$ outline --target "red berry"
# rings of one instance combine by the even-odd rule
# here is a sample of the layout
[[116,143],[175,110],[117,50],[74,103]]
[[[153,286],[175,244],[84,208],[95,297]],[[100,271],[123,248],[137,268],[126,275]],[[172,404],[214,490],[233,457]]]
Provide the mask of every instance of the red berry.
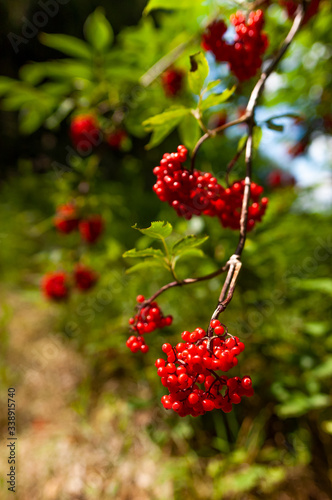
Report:
[[78,289],[82,291],[86,291],[92,288],[96,283],[98,278],[96,273],[91,269],[81,264],[78,264],[75,269],[74,272],[74,279],[75,285]]
[[115,150],[121,150],[128,136],[126,131],[122,129],[118,129],[110,133],[107,137],[107,142],[110,147]]
[[89,114],[82,114],[73,118],[71,122],[70,129],[70,136],[73,144],[80,154],[85,155],[91,153],[92,149],[99,145],[102,139],[102,134],[98,123],[96,119],[93,115]]
[[69,292],[68,279],[67,274],[61,271],[56,272],[52,272],[45,275],[42,280],[41,286],[45,296],[50,299],[57,301],[62,301],[68,298]]
[[145,297],[143,295],[139,295],[136,297],[136,301],[139,303],[143,303],[145,301]]
[[165,343],[164,345],[163,343],[162,350],[163,352],[168,353],[172,350],[172,348],[171,344],[167,343]]
[[75,205],[73,203],[69,203],[64,205],[57,207],[56,212],[57,212],[54,220],[55,227],[59,230],[58,231],[62,232],[66,234],[70,233],[78,228],[79,219]]
[[99,238],[104,228],[104,221],[100,215],[92,215],[85,219],[80,221],[79,225],[79,229],[82,239],[87,242],[91,244],[95,243]]
[[162,81],[162,85],[165,93],[167,97],[172,97],[178,95],[181,91],[183,86],[184,72],[181,70],[173,68],[170,68],[164,72],[161,77]]
[[[306,24],[310,19],[312,17],[317,13],[319,8],[320,0],[311,0],[311,1],[308,5],[303,21],[303,24]],[[281,6],[286,8],[287,9],[288,17],[292,19],[295,15],[297,8],[299,4],[299,1],[293,0],[279,0],[279,2]]]
[[245,389],[250,389],[252,386],[252,382],[250,378],[251,377],[244,377],[241,382],[242,387]]

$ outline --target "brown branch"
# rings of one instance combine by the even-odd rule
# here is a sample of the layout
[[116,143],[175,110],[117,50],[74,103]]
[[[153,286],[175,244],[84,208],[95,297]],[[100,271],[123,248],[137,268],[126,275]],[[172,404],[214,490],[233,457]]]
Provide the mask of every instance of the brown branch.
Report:
[[[253,134],[255,123],[254,115],[258,100],[262,93],[267,79],[275,69],[290,45],[301,25],[305,12],[303,6],[299,5],[293,24],[280,49],[274,58],[267,67],[256,84],[250,96],[246,110],[245,119],[248,126],[248,137],[245,148],[246,152],[245,160],[246,164],[246,173],[245,184],[240,221],[240,232],[238,245],[234,254],[229,261],[229,268],[219,299],[218,304],[212,316],[210,321],[217,318],[226,308],[229,303],[232,299],[241,265],[240,259],[246,241],[247,233],[248,210],[250,199],[250,192],[252,168]],[[208,337],[211,337],[213,333],[209,323],[208,332]]]
[[241,156],[245,149],[246,149],[247,139],[246,140],[234,157],[229,163],[227,166],[226,170],[225,179],[227,186],[229,186],[229,176],[232,170]]
[[[191,168],[193,169],[197,153],[200,147],[208,138],[213,137],[227,128],[242,123],[246,122],[248,127],[248,137],[246,142],[239,152],[235,156],[227,168],[227,176],[242,153],[245,148],[246,154],[246,171],[245,186],[241,211],[240,224],[240,231],[239,242],[236,250],[224,267],[208,275],[196,278],[190,278],[179,281],[174,281],[167,284],[162,287],[152,296],[143,302],[139,307],[143,307],[149,304],[165,291],[171,288],[195,283],[211,279],[219,275],[228,270],[226,278],[220,294],[217,306],[210,320],[216,319],[226,308],[232,299],[238,277],[242,264],[240,259],[245,244],[247,233],[248,210],[250,198],[250,192],[252,165],[253,139],[253,133],[255,125],[254,115],[258,100],[263,91],[266,80],[274,70],[285,53],[301,25],[305,12],[303,6],[299,6],[292,26],[286,38],[274,59],[270,63],[256,84],[250,96],[245,115],[238,119],[206,132],[198,141],[192,153]],[[213,331],[209,323],[207,334],[210,339],[213,335]]]
[[148,299],[145,300],[140,307],[144,307],[149,304],[153,301],[160,295],[164,292],[171,288],[179,286],[183,286],[211,279],[221,274],[227,270],[229,264],[227,263],[223,267],[207,275],[195,278],[188,278],[183,280],[175,281],[169,283],[160,288],[157,292]]
[[222,132],[226,129],[233,126],[246,122],[248,119],[246,115],[245,116],[227,123],[214,129],[208,129],[206,133],[202,136],[200,138],[197,142],[192,153],[191,160],[191,171],[192,169],[193,171],[197,153],[201,146],[205,141],[211,137],[215,137],[217,134]]

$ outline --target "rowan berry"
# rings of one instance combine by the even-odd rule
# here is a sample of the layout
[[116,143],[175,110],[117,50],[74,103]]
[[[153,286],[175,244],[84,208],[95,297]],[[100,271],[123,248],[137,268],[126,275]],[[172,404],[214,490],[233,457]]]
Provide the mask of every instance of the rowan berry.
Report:
[[79,222],[79,218],[76,207],[75,207],[74,203],[68,203],[57,207],[56,211],[56,215],[54,219],[54,224],[58,231],[67,234],[72,232],[78,228]]
[[78,263],[74,271],[74,281],[75,285],[78,289],[82,291],[86,291],[92,288],[96,283],[98,279],[97,274],[91,269]]
[[[186,161],[187,149],[183,146],[178,146],[178,153],[164,154],[159,166],[152,170],[157,177],[157,181],[154,185],[153,189],[161,201],[167,201],[176,211],[179,216],[189,219],[194,215],[206,215],[212,217],[218,217],[222,225],[236,230],[240,228],[240,222],[245,183],[244,181],[236,181],[230,188],[224,189],[212,174],[195,170],[191,171],[186,170],[182,164]],[[261,220],[267,206],[267,198],[259,200],[263,191],[262,187],[252,182],[250,201],[253,203],[249,206],[248,213],[247,231],[252,230],[256,222]]]
[[[294,0],[279,0],[279,3],[282,7],[286,8],[288,16],[291,19],[295,18],[294,17],[300,1]],[[320,3],[320,0],[311,0],[311,1],[308,5],[306,11],[302,24],[306,24],[310,19],[312,17],[318,12]]]
[[70,125],[70,136],[73,144],[80,154],[89,154],[93,148],[100,144],[102,138],[102,134],[97,120],[94,115],[88,114],[82,114],[73,118]]
[[66,273],[61,271],[47,273],[45,276],[44,276],[41,283],[41,287],[43,292],[46,297],[55,301],[62,301],[67,299],[69,295],[69,281],[68,277]]
[[92,215],[85,219],[82,219],[79,223],[79,229],[82,239],[87,242],[91,244],[95,243],[99,238],[104,228],[104,223],[103,218],[99,215]]
[[112,149],[117,150],[121,150],[123,147],[128,137],[128,135],[126,131],[122,129],[118,129],[108,134],[106,140],[108,144]]
[[227,27],[223,20],[215,21],[209,25],[202,38],[202,45],[205,50],[213,52],[217,61],[222,62],[229,62],[231,72],[241,81],[249,79],[256,74],[262,63],[262,55],[266,51],[268,44],[268,39],[266,34],[262,32],[264,21],[264,16],[261,10],[251,11],[247,24],[243,13],[239,11],[230,16],[230,21],[234,25],[236,34],[233,43],[228,43],[222,38],[227,31]]
[[183,87],[184,72],[182,70],[174,68],[170,68],[164,72],[161,76],[162,84],[164,91],[167,97],[173,97],[179,94]]

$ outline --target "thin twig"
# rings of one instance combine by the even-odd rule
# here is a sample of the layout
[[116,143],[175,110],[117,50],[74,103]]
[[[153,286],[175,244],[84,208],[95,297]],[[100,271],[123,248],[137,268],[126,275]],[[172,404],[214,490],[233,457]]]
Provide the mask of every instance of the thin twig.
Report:
[[195,161],[197,153],[201,146],[205,141],[211,137],[215,137],[218,133],[222,132],[226,129],[239,124],[243,123],[247,121],[247,116],[244,116],[240,118],[229,122],[214,129],[208,129],[206,133],[202,136],[200,138],[197,142],[192,153],[191,162],[191,170],[193,170],[194,169]]
[[183,286],[211,279],[221,274],[227,270],[229,264],[227,263],[223,267],[207,275],[195,278],[188,278],[183,280],[175,281],[169,283],[160,288],[155,294],[148,299],[146,299],[142,305],[143,307],[149,304],[153,301],[160,295],[164,292],[171,288],[179,286]]
[[[254,115],[258,100],[262,93],[267,79],[275,69],[290,45],[301,25],[305,12],[303,6],[299,5],[293,24],[290,30],[277,54],[262,74],[255,86],[250,96],[246,110],[245,117],[248,127],[248,138],[245,145],[246,155],[245,159],[246,165],[246,175],[240,221],[240,230],[239,241],[235,253],[229,261],[229,267],[225,282],[222,288],[217,306],[210,320],[217,319],[220,313],[224,311],[229,303],[232,299],[241,265],[240,259],[245,244],[247,233],[248,210],[250,199],[250,192],[252,168],[253,136],[255,121]],[[208,332],[208,336],[212,337],[212,329],[209,323]]]
[[245,149],[246,149],[247,139],[246,140],[234,157],[229,163],[227,166],[226,170],[225,179],[227,186],[229,186],[229,176],[232,170],[241,156]]

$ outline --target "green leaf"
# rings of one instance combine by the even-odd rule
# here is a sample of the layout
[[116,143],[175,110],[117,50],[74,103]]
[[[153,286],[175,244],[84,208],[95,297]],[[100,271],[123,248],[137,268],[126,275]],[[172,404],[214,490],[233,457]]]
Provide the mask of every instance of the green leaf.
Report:
[[81,61],[70,59],[61,59],[63,60],[40,63],[34,63],[23,66],[20,70],[20,77],[24,80],[32,85],[36,85],[41,82],[45,78],[49,78],[63,80],[75,80],[78,78],[89,80],[93,80],[93,74],[91,65],[86,61]]
[[195,94],[200,95],[205,81],[208,75],[209,71],[209,66],[207,61],[202,51],[190,56],[190,65],[189,80],[189,84],[191,89]]
[[169,266],[167,264],[164,259],[160,259],[154,258],[156,259],[148,259],[133,266],[126,270],[127,275],[137,271],[149,269],[152,267],[163,268],[169,270]]
[[307,374],[308,378],[314,378],[321,379],[328,378],[332,376],[332,356],[330,356],[321,364],[316,368],[312,370]]
[[9,91],[12,90],[14,85],[15,85],[16,81],[8,77],[2,76],[0,78],[0,96],[5,94]]
[[106,52],[111,45],[114,37],[113,30],[111,25],[105,17],[104,12],[102,8],[97,8],[87,19],[84,25],[84,31],[86,39],[97,51],[102,52]]
[[204,93],[207,92],[208,92],[214,88],[221,83],[221,80],[220,79],[213,81],[209,82],[205,89],[204,88]]
[[124,259],[125,258],[135,258],[156,257],[164,257],[163,252],[159,249],[155,249],[150,247],[142,250],[136,250],[135,248],[127,251],[123,254]]
[[198,140],[200,136],[200,127],[196,118],[191,114],[184,117],[179,126],[179,132],[181,143],[186,145],[189,150],[193,150],[194,147]]
[[309,407],[308,402],[309,398],[303,394],[297,394],[289,400],[283,404],[276,407],[277,414],[282,418],[298,417],[307,413]]
[[197,3],[198,4],[201,0],[149,0],[149,1],[143,12],[144,15],[146,15],[153,10],[158,9],[172,10],[179,9],[189,9],[193,7],[193,4]]
[[57,50],[67,55],[80,58],[87,59],[91,59],[92,55],[91,49],[87,43],[80,39],[75,37],[63,34],[53,34],[41,33],[39,38],[42,43],[47,46]]
[[201,110],[204,111],[214,106],[220,105],[221,104],[226,101],[231,97],[234,92],[236,88],[234,85],[231,89],[227,89],[225,90],[220,94],[210,94],[206,99],[201,102],[200,107]]
[[239,141],[238,144],[237,151],[240,151],[244,146],[248,138],[248,136],[247,135],[243,136]]
[[160,114],[154,116],[144,121],[143,124],[147,131],[152,131],[153,133],[149,143],[146,147],[146,149],[150,149],[156,146],[162,142],[164,138],[168,136],[172,131],[182,120],[186,116],[190,113],[190,109],[183,107],[174,107]]
[[167,237],[171,234],[173,229],[171,224],[169,222],[161,221],[154,221],[149,228],[144,228],[142,229],[138,228],[136,224],[132,227],[137,230],[146,235],[154,239],[157,239],[162,240]]
[[178,262],[182,257],[190,255],[193,256],[203,258],[201,257],[206,257],[202,249],[196,248],[192,247],[194,248],[190,248],[184,249],[176,255],[176,262]]
[[206,236],[201,237],[193,235],[188,235],[178,241],[174,244],[172,248],[172,252],[174,255],[178,255],[182,253],[184,251],[201,245],[210,237]]
[[24,110],[20,119],[20,123],[19,128],[22,134],[28,135],[36,131],[43,123],[45,119],[44,113],[34,107],[30,107]]
[[252,139],[253,149],[256,150],[257,150],[261,141],[263,133],[261,127],[255,126],[253,132],[253,141]]
[[332,281],[328,278],[321,278],[319,279],[311,279],[300,281],[296,284],[296,287],[303,290],[316,291],[330,295],[332,295]]

